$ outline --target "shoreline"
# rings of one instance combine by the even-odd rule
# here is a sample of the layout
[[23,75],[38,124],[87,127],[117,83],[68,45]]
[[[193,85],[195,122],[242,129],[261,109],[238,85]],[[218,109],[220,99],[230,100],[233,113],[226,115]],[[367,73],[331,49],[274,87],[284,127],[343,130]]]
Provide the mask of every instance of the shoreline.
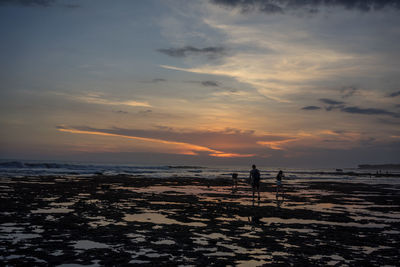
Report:
[[125,175],[70,178],[49,176],[11,179],[0,178],[0,191],[2,198],[1,211],[3,219],[0,228],[1,260],[8,265],[33,263],[37,265],[85,264],[100,265],[114,264],[151,265],[207,265],[211,264],[230,265],[260,265],[264,264],[283,265],[295,263],[299,265],[395,265],[400,261],[398,253],[400,241],[400,184],[391,185],[379,184],[350,183],[346,181],[292,181],[285,185],[286,196],[276,199],[273,182],[262,183],[260,202],[252,203],[250,187],[240,179],[238,191],[232,192],[231,179],[181,178],[143,178]]

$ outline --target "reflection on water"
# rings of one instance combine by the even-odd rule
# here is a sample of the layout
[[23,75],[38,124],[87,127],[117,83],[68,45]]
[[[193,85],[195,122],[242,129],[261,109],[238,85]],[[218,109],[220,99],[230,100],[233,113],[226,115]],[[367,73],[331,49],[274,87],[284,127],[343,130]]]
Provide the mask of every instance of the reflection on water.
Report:
[[154,241],[156,242],[151,242],[152,244],[161,245],[171,245],[176,244],[176,242],[172,240],[164,239],[165,240]]
[[261,266],[265,264],[271,263],[271,261],[259,260],[250,260],[246,261],[237,261],[236,264],[237,267],[254,267]]
[[267,218],[262,218],[261,221],[268,224],[277,224],[275,223],[284,224],[296,224],[313,225],[311,224],[318,225],[329,225],[344,226],[351,227],[370,228],[384,228],[390,226],[386,224],[369,223],[361,224],[362,223],[348,222],[350,223],[338,222],[326,221],[318,220],[296,219],[284,219],[277,217],[269,217]]
[[165,215],[158,213],[152,212],[148,212],[146,213],[130,214],[126,214],[123,220],[130,222],[141,222],[145,223],[162,224],[173,224],[189,226],[202,227],[208,226],[206,224],[199,222],[192,222],[186,223],[167,218]]
[[88,240],[80,240],[74,243],[76,244],[73,244],[73,247],[76,249],[81,249],[85,250],[88,249],[105,248],[109,248],[109,246],[105,244]]
[[50,214],[63,213],[67,213],[75,211],[73,209],[63,208],[49,208],[47,209],[43,209],[31,210],[31,213],[35,214],[36,213]]

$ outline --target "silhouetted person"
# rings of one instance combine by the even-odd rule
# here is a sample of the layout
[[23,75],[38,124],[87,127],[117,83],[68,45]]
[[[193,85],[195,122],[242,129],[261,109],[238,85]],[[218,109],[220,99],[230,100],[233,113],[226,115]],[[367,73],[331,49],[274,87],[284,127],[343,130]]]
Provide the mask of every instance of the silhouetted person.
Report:
[[284,194],[282,182],[282,178],[284,177],[282,170],[280,170],[277,175],[276,180],[276,196],[277,198],[280,191]]
[[238,182],[238,173],[232,173],[232,178],[233,182],[232,186],[232,190],[235,191],[237,190]]
[[252,188],[252,192],[253,202],[254,200],[255,190],[257,190],[258,194],[258,200],[260,200],[260,190],[259,192],[260,186],[260,172],[256,167],[256,165],[252,165],[252,170],[250,171],[250,175],[249,177]]

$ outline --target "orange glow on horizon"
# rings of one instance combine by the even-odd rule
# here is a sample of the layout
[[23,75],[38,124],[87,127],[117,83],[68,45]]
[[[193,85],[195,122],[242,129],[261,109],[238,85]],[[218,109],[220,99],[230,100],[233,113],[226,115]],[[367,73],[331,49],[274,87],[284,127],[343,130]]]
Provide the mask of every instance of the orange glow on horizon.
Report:
[[229,153],[225,153],[221,152],[221,153],[208,154],[211,156],[218,157],[232,157],[230,158],[239,157],[252,157],[257,155],[253,154],[245,154]]
[[132,136],[95,131],[78,130],[74,129],[58,128],[59,131],[77,134],[84,134],[105,136],[126,138],[131,139],[148,142],[158,143],[170,145],[174,145],[183,148],[183,151],[181,151],[177,154],[190,155],[199,155],[194,151],[207,152],[211,152],[208,156],[219,157],[250,157],[255,155],[253,154],[248,154],[228,153],[203,146],[188,143],[173,141],[169,141],[160,139],[143,137]]

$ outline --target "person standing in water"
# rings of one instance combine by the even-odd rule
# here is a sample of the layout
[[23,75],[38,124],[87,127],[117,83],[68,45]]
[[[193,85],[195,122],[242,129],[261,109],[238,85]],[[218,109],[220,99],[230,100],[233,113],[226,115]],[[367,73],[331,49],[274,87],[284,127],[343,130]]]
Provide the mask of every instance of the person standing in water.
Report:
[[232,173],[232,178],[233,182],[232,187],[232,191],[235,192],[237,191],[238,181],[238,173]]
[[282,179],[284,176],[282,170],[280,170],[277,175],[276,180],[276,197],[278,197],[280,190],[283,195],[284,193],[282,183]]
[[255,190],[257,190],[258,194],[258,200],[260,200],[260,172],[256,167],[256,165],[252,165],[252,170],[250,171],[250,175],[249,177],[252,188],[252,192],[253,202],[254,200]]

